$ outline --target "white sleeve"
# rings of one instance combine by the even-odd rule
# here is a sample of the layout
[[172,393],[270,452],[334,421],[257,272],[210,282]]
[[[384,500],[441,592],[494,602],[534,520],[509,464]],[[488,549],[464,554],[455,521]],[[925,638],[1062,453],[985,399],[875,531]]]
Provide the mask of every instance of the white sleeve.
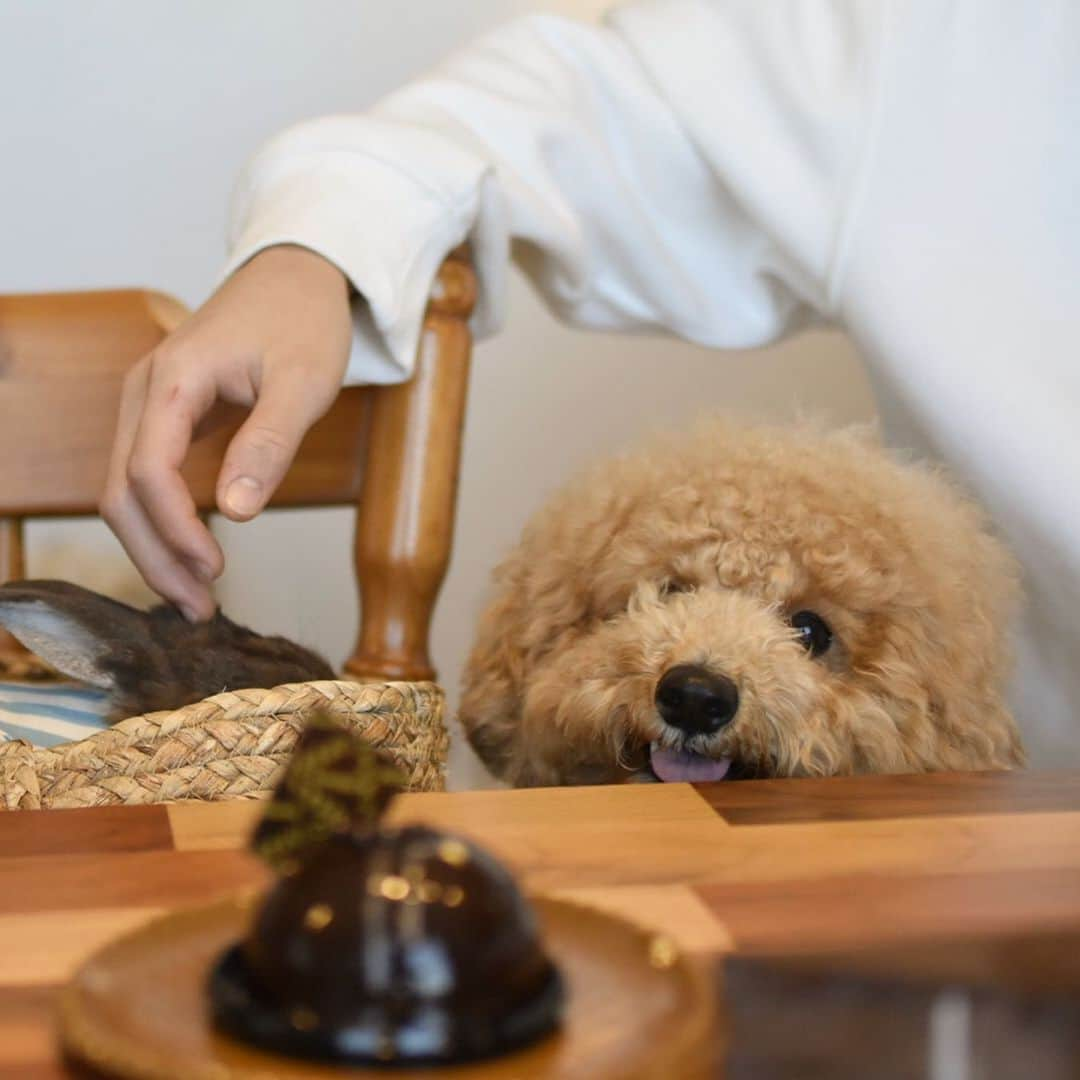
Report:
[[[426,299],[438,265],[452,247],[470,240],[481,286],[474,328],[482,336],[496,330],[503,316],[507,265],[512,251],[550,304],[565,319],[590,328],[665,331],[714,346],[741,347],[763,344],[821,310],[824,253],[790,253],[755,203],[755,167],[764,189],[806,214],[832,213],[793,189],[827,190],[834,173],[850,167],[846,148],[832,161],[788,131],[776,114],[793,103],[776,92],[776,56],[757,56],[769,34],[736,21],[721,41],[695,42],[696,33],[725,34],[723,10],[731,5],[700,0],[657,0],[629,6],[602,28],[548,16],[530,16],[492,33],[360,116],[329,116],[278,135],[250,164],[238,186],[231,214],[229,271],[272,244],[295,243],[317,251],[341,268],[361,296],[347,382],[392,382],[409,376]],[[730,159],[730,184],[696,131],[714,112],[724,119],[716,133],[728,145],[750,144],[749,157]],[[821,245],[834,239],[838,223],[830,220],[809,230]],[[727,55],[738,79],[709,63],[710,48]],[[780,151],[755,158],[753,145],[779,136]],[[761,174],[778,155],[786,174],[780,179]],[[791,34],[772,41],[772,48],[792,49]],[[840,127],[849,119],[850,108],[829,122]]]

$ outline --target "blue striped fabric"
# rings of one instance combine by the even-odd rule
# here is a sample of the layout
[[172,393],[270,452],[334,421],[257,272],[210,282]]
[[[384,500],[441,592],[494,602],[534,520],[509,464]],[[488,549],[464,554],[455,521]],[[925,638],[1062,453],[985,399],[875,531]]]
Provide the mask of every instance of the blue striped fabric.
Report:
[[23,739],[38,747],[50,747],[84,738],[109,726],[104,719],[109,707],[107,692],[75,683],[21,683],[0,681],[0,740]]

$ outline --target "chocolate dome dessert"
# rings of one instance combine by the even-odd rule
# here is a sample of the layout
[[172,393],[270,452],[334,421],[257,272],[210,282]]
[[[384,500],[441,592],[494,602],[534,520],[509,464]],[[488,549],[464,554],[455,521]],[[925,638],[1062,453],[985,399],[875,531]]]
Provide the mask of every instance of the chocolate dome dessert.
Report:
[[[511,1050],[552,1031],[558,1025],[564,996],[561,977],[542,949],[535,917],[507,869],[470,841],[422,826],[362,830],[352,815],[345,827],[315,843],[285,843],[291,856],[277,865],[282,874],[257,911],[247,937],[225,953],[210,976],[210,1000],[214,1024],[225,1033],[270,1051],[293,1056],[368,1065],[447,1063],[477,1059]],[[361,772],[382,766],[360,754]],[[282,834],[275,830],[272,848],[278,853]],[[294,823],[311,839],[304,817]],[[310,805],[318,802],[309,787],[304,797]],[[280,799],[274,820],[283,818]]]

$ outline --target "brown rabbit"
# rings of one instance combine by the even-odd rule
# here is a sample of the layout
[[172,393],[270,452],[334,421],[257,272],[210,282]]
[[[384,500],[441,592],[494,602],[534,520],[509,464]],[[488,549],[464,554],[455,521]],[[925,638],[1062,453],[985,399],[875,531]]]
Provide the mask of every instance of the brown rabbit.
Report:
[[284,638],[263,636],[232,622],[218,611],[208,623],[190,624],[172,607],[163,605],[144,612],[70,583],[53,580],[12,582],[0,587],[0,625],[61,673],[109,692],[110,721],[151,711],[177,708],[230,688],[269,687],[285,683],[336,678],[332,667],[320,656]]

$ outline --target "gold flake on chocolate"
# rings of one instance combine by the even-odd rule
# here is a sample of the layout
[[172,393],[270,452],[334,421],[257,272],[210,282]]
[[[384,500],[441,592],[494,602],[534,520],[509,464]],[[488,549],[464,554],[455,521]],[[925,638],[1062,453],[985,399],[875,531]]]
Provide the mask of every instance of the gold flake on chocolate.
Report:
[[400,901],[404,899],[410,894],[411,886],[403,877],[396,875],[387,875],[381,880],[378,893],[386,899],[393,901]]
[[366,890],[368,895],[379,897],[392,902],[402,902],[406,904],[432,904],[440,901],[448,907],[458,907],[464,899],[465,893],[459,886],[451,884],[444,887],[438,880],[425,877],[422,867],[406,867],[401,874],[372,875],[367,879]]
[[439,843],[437,853],[442,860],[452,866],[459,867],[465,865],[469,858],[468,849],[463,843],[455,839],[446,839]]
[[662,935],[656,935],[649,940],[649,962],[656,969],[667,969],[673,967],[677,961],[679,954],[677,946],[670,938]]
[[317,903],[310,906],[305,914],[304,924],[307,929],[316,932],[323,930],[333,921],[333,909],[325,903]]
[[437,881],[429,879],[425,879],[420,882],[417,887],[417,896],[421,903],[434,903],[438,901],[442,895],[443,891],[442,885]]

